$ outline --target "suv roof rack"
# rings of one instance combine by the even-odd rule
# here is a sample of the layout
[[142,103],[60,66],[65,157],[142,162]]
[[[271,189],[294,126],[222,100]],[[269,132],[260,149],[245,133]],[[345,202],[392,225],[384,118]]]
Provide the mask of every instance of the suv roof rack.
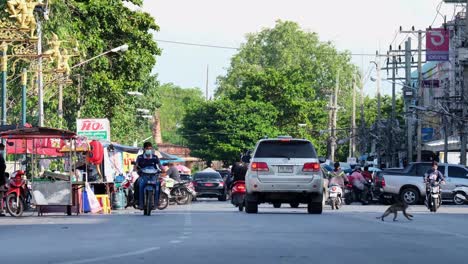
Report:
[[280,135],[282,136],[278,136],[277,138],[282,139],[292,139],[292,136],[286,135]]

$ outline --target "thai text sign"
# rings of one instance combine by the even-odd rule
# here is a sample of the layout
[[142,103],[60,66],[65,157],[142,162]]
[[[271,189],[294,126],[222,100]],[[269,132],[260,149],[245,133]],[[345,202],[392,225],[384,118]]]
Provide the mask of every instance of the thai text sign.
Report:
[[427,30],[426,35],[426,61],[449,61],[449,44],[450,40],[449,35],[449,31],[442,28],[437,29],[431,29]]
[[86,137],[91,140],[103,140],[110,141],[110,123],[108,119],[77,119],[77,135]]

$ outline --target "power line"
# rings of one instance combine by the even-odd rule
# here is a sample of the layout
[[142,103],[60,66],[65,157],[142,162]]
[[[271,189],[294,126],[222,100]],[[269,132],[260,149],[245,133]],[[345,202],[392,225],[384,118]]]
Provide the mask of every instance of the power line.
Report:
[[[155,39],[155,41],[160,42],[174,44],[192,46],[201,47],[212,48],[223,49],[236,50],[240,50],[240,48],[229,46],[224,46],[208,44],[195,43],[191,42],[187,42],[177,41],[167,40]],[[342,53],[341,54],[345,54],[353,56],[360,56],[371,57],[375,56],[375,54],[367,53],[349,53],[345,52],[341,52]],[[335,54],[335,53],[331,52],[321,52],[317,53],[314,54]],[[337,52],[336,51],[336,56],[340,54],[340,52]]]

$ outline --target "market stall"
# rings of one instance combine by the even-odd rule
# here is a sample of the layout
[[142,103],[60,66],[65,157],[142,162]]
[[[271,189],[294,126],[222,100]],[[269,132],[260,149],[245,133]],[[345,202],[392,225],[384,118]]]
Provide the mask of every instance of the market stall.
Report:
[[[72,177],[76,159],[75,146],[75,133],[69,131],[42,127],[25,127],[6,131],[0,133],[0,137],[7,142],[6,147],[7,154],[12,154],[16,155],[15,161],[15,175],[26,178],[31,184],[31,202],[37,209],[40,215],[48,208],[53,207],[70,215],[72,214],[72,204],[79,204],[79,200],[73,199]],[[13,200],[7,201],[7,205],[14,211],[15,216],[20,216],[26,205],[22,205],[22,201],[27,201],[29,197],[13,197]],[[59,150],[68,144],[71,151],[63,153]]]

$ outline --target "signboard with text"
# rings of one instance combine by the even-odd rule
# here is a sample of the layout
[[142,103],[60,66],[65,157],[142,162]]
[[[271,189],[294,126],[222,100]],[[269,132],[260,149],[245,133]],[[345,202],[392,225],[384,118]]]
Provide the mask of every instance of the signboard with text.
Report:
[[441,28],[436,29],[428,29],[426,32],[426,61],[449,61],[449,46],[450,38],[448,30]]
[[77,119],[77,135],[86,137],[90,140],[103,140],[110,141],[110,123],[108,119]]

